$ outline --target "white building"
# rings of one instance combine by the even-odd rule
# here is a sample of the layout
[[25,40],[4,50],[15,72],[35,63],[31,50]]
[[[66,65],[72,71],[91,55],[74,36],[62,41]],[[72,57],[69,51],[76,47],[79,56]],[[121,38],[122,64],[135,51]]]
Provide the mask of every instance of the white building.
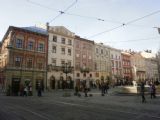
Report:
[[110,48],[110,56],[111,66],[112,80],[113,84],[114,83],[118,82],[116,81],[123,77],[122,72],[122,63],[121,50],[114,48],[110,47],[109,50]]
[[52,89],[59,88],[57,89],[66,88],[73,88],[73,67],[74,63],[73,59],[74,53],[73,49],[74,43],[74,33],[73,33],[64,27],[62,26],[49,26],[49,31],[48,29],[49,34],[48,49],[48,76],[47,74],[48,83],[47,83],[49,88]]

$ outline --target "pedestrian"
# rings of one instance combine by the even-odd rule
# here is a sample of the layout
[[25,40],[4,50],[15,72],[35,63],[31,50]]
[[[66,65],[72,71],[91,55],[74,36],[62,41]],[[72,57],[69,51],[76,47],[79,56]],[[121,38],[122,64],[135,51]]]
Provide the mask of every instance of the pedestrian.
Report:
[[105,93],[105,85],[103,81],[101,84],[101,91],[103,97]]
[[28,87],[26,85],[24,88],[24,96],[26,96],[27,98],[28,94]]
[[37,93],[38,97],[41,97],[42,95],[42,89],[40,83],[38,83],[38,88]]
[[84,89],[85,97],[88,97],[87,92],[88,94],[88,90],[86,85],[85,84]]
[[155,84],[152,84],[153,94],[153,98],[156,98],[156,89]]
[[32,86],[30,86],[29,89],[29,96],[32,96]]
[[142,98],[142,103],[146,103],[145,94],[145,89],[144,82],[141,82],[140,89],[141,94]]
[[150,85],[150,96],[152,100],[153,97],[153,91],[152,82]]

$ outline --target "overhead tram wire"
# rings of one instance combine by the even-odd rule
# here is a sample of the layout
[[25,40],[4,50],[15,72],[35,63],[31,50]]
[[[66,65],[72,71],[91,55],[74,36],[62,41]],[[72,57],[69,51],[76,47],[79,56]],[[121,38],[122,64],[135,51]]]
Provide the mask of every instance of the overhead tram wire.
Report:
[[[99,33],[93,35],[87,38],[92,38],[100,35],[114,30],[118,29],[122,27],[133,23],[145,18],[156,14],[160,13],[160,10],[156,10],[158,11],[155,11],[149,14],[139,18],[135,19],[132,20],[122,24],[122,25],[109,29]],[[154,28],[154,27],[153,26],[153,28]]]
[[[66,10],[62,11],[61,11],[57,9],[51,8],[49,7],[36,2],[34,2],[30,0],[25,0],[28,2],[32,4],[46,9],[56,12],[61,13],[56,16],[63,14],[64,14],[72,16],[84,18],[88,19],[92,19],[104,22],[108,22],[118,24],[122,24],[122,22],[117,21],[113,20],[109,20],[105,19],[92,16],[78,15],[80,14],[70,13],[66,12]],[[66,8],[67,10],[71,7],[74,5],[72,3],[70,6]]]
[[[128,26],[128,23],[125,24],[122,22],[118,21],[105,19],[92,16],[89,16],[81,15],[73,13],[69,13],[65,11],[61,11],[57,9],[51,8],[49,7],[36,2],[34,2],[30,0],[25,0],[28,2],[32,4],[36,5],[40,7],[45,8],[52,11],[60,13],[61,14],[58,14],[55,18],[55,19],[61,15],[64,14],[72,16],[84,18],[88,19],[92,19],[97,20],[103,22],[107,22],[117,24],[124,24],[123,26],[127,24]],[[137,27],[150,28],[155,28],[153,27],[148,27],[141,25],[131,24],[129,25]],[[72,7],[72,3],[68,8],[65,9],[67,9],[71,7]],[[156,13],[151,13],[154,14]]]
[[159,37],[150,37],[152,38],[148,38],[136,39],[129,40],[121,41],[112,41],[104,42],[104,44],[107,43],[113,43],[126,42],[134,42],[141,41],[145,41],[153,39],[159,39]]
[[25,0],[28,2],[32,4],[40,7],[45,8],[52,11],[56,12],[60,12],[59,11],[58,9],[51,8],[49,7],[36,2],[34,2],[30,0]]
[[53,21],[63,14],[73,6],[77,3],[78,0],[75,1],[70,5],[63,11],[59,11],[60,13],[52,19],[49,23],[53,22]]

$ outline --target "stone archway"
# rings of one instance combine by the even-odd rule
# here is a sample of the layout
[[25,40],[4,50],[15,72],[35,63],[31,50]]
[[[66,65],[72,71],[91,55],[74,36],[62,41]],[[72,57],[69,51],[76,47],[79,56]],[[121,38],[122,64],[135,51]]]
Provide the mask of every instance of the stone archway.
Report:
[[50,78],[50,87],[51,89],[55,89],[55,78],[56,77],[52,76]]

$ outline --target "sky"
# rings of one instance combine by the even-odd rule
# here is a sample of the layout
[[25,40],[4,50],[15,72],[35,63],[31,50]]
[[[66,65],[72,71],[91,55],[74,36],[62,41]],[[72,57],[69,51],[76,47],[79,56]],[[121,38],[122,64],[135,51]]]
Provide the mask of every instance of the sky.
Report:
[[[123,22],[124,23],[137,19],[154,12],[160,10],[160,0],[1,0],[0,9],[0,39],[1,41],[9,26],[25,27],[30,26],[34,26],[37,24],[46,24],[46,22],[49,22],[51,26],[63,26],[83,38],[86,38],[90,40],[93,40],[98,43],[103,43],[112,47],[117,48],[122,50],[126,50],[130,49],[136,51],[142,51],[147,49],[152,50],[155,54],[160,48],[160,35],[156,27],[160,27],[160,11],[153,15],[149,16],[127,25],[122,26]],[[73,3],[76,3],[71,7],[63,14],[56,18],[55,17],[60,13],[57,11],[63,11]],[[112,30],[110,30],[119,26],[119,28]],[[102,33],[104,34],[97,34]]]

